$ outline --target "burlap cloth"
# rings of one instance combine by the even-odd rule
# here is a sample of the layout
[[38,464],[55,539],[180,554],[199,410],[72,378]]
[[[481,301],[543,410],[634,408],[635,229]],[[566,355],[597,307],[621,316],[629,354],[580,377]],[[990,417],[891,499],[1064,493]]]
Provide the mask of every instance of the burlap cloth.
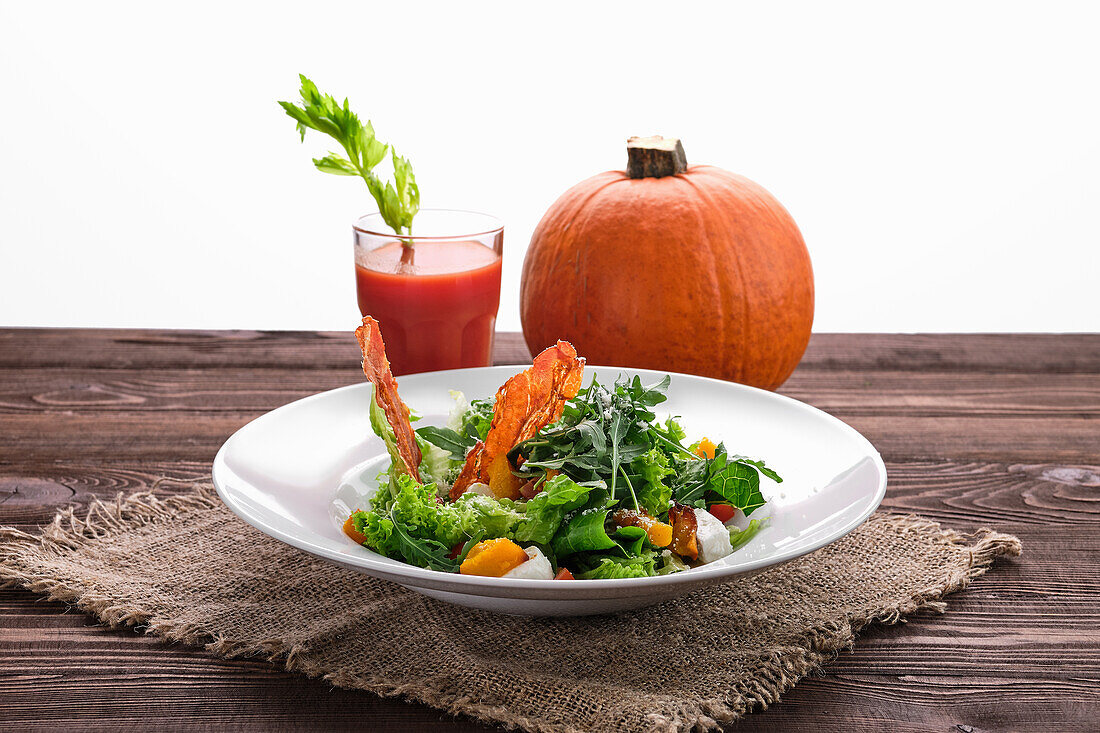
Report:
[[945,610],[941,599],[983,573],[998,555],[1019,555],[1021,543],[1014,537],[985,530],[967,538],[920,518],[879,513],[845,538],[813,554],[754,577],[707,589],[659,606],[615,616],[562,619],[531,619],[495,615],[449,605],[313,558],[251,529],[228,511],[207,486],[167,500],[145,493],[94,505],[84,520],[64,511],[39,536],[0,528],[0,580],[73,604],[112,626],[131,625],[169,640],[204,646],[215,654],[232,657],[258,655],[337,686],[411,698],[448,711],[534,731],[710,729],[772,703],[798,680],[853,643],[857,631],[872,621],[892,623],[919,609]]

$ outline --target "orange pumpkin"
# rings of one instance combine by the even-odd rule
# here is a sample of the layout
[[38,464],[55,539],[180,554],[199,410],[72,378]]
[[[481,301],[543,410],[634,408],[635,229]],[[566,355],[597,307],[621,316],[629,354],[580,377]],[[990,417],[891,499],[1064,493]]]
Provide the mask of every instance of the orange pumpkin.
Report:
[[592,363],[687,372],[773,389],[782,384],[798,364],[808,342],[813,318],[814,290],[811,264],[802,236],[788,212],[761,185],[713,166],[688,166],[678,139],[632,137],[628,144],[628,172],[608,171],[575,185],[551,206],[534,232],[524,263],[521,285],[521,316],[526,342],[534,354],[561,339],[569,340]]

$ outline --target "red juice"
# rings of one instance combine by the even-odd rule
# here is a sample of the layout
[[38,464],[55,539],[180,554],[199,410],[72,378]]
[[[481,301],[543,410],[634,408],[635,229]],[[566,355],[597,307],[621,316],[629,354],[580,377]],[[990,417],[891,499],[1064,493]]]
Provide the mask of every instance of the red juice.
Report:
[[356,282],[359,307],[362,314],[374,317],[379,323],[393,373],[397,375],[445,369],[490,365],[496,316],[499,305],[502,257],[496,251],[476,241],[450,241],[436,243],[424,240],[414,244],[412,264],[401,263],[403,246],[398,240],[357,255]]

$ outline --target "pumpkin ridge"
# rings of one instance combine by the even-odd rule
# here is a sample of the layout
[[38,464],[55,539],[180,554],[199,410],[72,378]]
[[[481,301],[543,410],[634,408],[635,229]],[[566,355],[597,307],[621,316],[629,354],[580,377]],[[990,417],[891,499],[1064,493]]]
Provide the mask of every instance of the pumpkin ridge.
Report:
[[[585,211],[585,217],[583,221],[575,222],[571,225],[570,239],[568,241],[570,245],[576,244],[578,239],[578,233],[584,231],[585,227],[592,216],[592,203],[605,189],[614,184],[627,179],[623,177],[609,179],[594,190],[589,192],[572,207],[574,211]],[[558,247],[556,253],[559,257],[550,268],[555,271],[559,269],[560,264],[560,254],[566,247]],[[580,269],[578,260],[573,264],[574,274]],[[620,173],[616,171],[608,171],[605,173]],[[585,254],[588,248],[584,248]]]
[[[625,177],[612,179],[601,185],[585,199],[580,210],[584,212],[584,216],[576,224],[570,245],[576,245],[580,240],[581,234],[587,234],[589,224],[597,208],[593,204],[597,197],[611,186],[619,182],[632,180]],[[586,272],[588,256],[588,246],[582,241],[574,267],[575,273]],[[585,309],[584,315],[587,321],[591,321],[591,309]],[[582,282],[582,291],[587,292],[587,275]],[[582,263],[581,257],[585,258]]]
[[[740,287],[738,298],[740,302],[741,318],[742,341],[746,335],[744,331],[749,323],[750,308],[748,303],[745,277],[743,265],[739,248],[733,247],[735,261]],[[715,205],[713,198],[686,176],[680,176],[702,202],[713,209]],[[744,374],[744,359],[745,349],[741,347],[738,351],[736,358],[737,367],[736,371],[737,377],[736,381],[740,381]],[[725,306],[723,302],[721,315],[722,333],[722,344],[729,343],[728,336],[726,332],[728,319],[725,318]],[[729,292],[729,287],[724,278],[719,278],[721,291],[725,294]],[[704,230],[707,234],[707,245],[710,250],[710,234],[706,226],[706,217],[699,213],[704,223]],[[719,272],[717,267],[714,272]]]
[[[538,267],[534,260],[526,257],[520,280],[526,280],[528,276],[551,279],[563,275],[562,270],[568,269],[568,265],[563,265],[563,253],[575,251],[579,232],[584,229],[583,224],[579,222],[570,226],[569,239],[557,245],[552,251],[553,261],[543,265],[542,272],[534,272]],[[570,211],[586,211],[585,224],[591,215],[591,202],[608,187],[623,180],[628,180],[621,171],[605,171],[571,187],[562,196],[568,195],[570,191],[600,176],[615,174],[619,175],[601,183],[595,190],[584,192],[575,202],[570,200]],[[527,325],[527,303],[521,294],[521,324],[526,335],[530,331]],[[574,277],[581,270],[579,258],[581,254],[576,252],[572,267]],[[528,340],[527,345],[534,354],[546,347],[546,344],[535,344]],[[532,240],[536,239],[543,223],[541,220],[532,236]],[[528,265],[532,270],[528,274]]]
[[[753,180],[716,166],[702,165],[697,167],[698,173],[716,180],[724,182],[728,187],[735,187],[739,192],[738,199],[751,204],[756,211],[766,213],[774,223],[795,236],[805,249],[805,242],[800,230],[787,208],[760,184]],[[797,362],[792,367],[779,360],[771,362],[766,389],[776,389],[790,374]],[[805,277],[810,285],[810,328],[812,328],[813,310],[813,277],[812,264],[807,258],[806,265],[808,269]],[[803,353],[807,345],[803,344]]]

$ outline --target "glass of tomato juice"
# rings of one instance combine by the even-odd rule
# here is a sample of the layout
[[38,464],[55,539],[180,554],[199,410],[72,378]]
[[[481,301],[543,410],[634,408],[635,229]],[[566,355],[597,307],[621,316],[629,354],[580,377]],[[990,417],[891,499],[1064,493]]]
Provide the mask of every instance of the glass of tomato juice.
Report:
[[499,305],[503,246],[503,222],[489,215],[457,210],[425,209],[417,212],[410,235],[395,235],[378,213],[361,217],[353,227],[357,295],[360,312],[378,320],[393,374],[401,374],[490,365],[496,317]]

